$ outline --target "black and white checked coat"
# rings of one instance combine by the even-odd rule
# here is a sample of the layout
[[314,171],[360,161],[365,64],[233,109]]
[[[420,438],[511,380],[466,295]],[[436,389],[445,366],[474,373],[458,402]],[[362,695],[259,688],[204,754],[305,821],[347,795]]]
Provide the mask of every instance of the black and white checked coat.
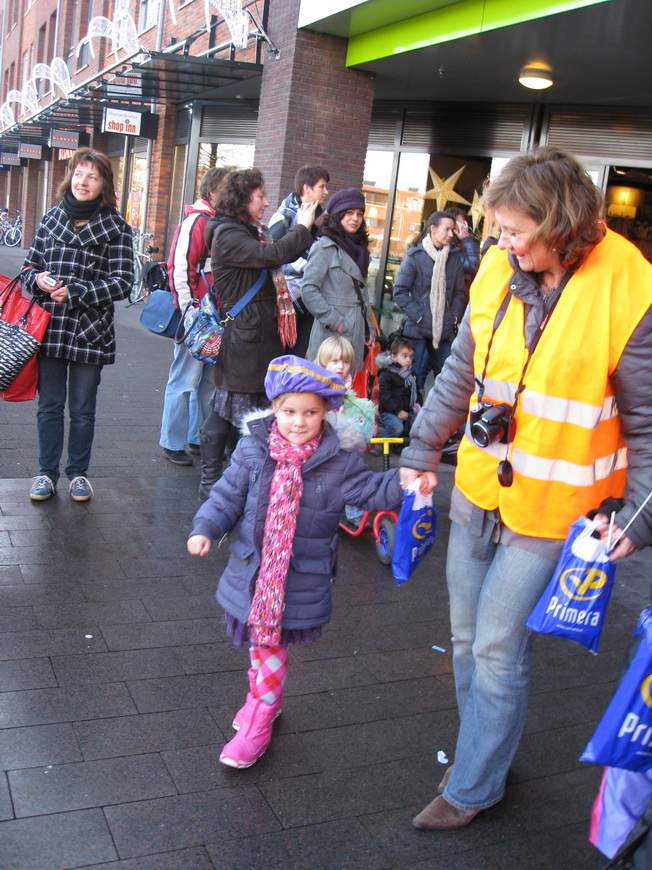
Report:
[[[23,276],[24,285],[42,307],[51,312],[51,317],[40,352],[42,355],[98,365],[115,362],[114,302],[128,297],[134,278],[133,249],[131,229],[117,213],[102,211],[76,233],[62,206],[58,204],[44,216],[25,261],[24,267],[31,267]],[[64,304],[56,302],[36,284],[36,274],[47,270],[63,281],[68,291],[68,298]]]

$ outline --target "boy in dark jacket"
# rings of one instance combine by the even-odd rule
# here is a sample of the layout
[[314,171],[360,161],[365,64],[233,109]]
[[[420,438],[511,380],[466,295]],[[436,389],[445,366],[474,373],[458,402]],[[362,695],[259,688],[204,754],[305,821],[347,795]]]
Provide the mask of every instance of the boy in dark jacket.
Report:
[[414,350],[412,342],[400,336],[392,342],[389,351],[378,355],[376,361],[379,371],[379,419],[386,437],[401,437],[407,435],[420,408],[421,398],[412,369]]

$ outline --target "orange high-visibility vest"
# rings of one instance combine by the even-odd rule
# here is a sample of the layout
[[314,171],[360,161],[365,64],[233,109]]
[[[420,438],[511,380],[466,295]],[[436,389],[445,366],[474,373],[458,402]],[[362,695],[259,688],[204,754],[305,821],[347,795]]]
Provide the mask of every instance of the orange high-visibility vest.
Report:
[[[498,509],[507,528],[528,536],[564,539],[572,522],[610,496],[622,496],[625,485],[627,460],[616,403],[610,378],[631,335],[652,302],[652,267],[632,244],[616,233],[609,231],[566,285],[530,361],[515,415],[516,426],[513,443],[479,448],[465,437],[459,447],[456,485],[471,502],[486,510]],[[524,335],[524,304],[514,296],[494,336],[485,381],[484,400],[512,403],[528,355]],[[486,255],[471,289],[471,327],[475,341],[474,368],[477,380],[481,377],[495,316],[506,293],[513,273],[505,251],[494,250]],[[498,463],[508,455],[515,475],[511,488],[501,487],[497,477]],[[478,400],[474,393],[471,406]]]

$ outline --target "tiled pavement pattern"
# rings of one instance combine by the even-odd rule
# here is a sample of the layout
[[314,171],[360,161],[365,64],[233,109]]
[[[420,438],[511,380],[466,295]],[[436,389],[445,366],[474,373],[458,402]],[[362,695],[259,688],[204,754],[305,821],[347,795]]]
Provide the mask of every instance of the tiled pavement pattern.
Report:
[[[430,834],[413,830],[410,820],[433,796],[444,767],[436,761],[438,749],[453,756],[456,724],[444,566],[451,468],[443,468],[436,496],[440,528],[435,548],[410,582],[398,588],[376,557],[371,540],[342,540],[334,619],[319,644],[291,651],[285,706],[269,750],[250,770],[238,771],[219,765],[218,756],[246,690],[247,654],[230,646],[213,594],[225,551],[200,561],[185,554],[185,539],[194,510],[198,470],[170,465],[158,447],[158,430],[170,345],[137,326],[138,309],[118,305],[119,362],[104,372],[91,477],[96,496],[87,504],[72,503],[64,486],[54,500],[34,505],[27,498],[29,476],[37,472],[34,404],[1,405],[0,420],[0,867],[4,870],[61,870],[67,868],[150,870],[396,868],[454,870],[531,868],[591,870],[595,855],[587,840],[589,810],[599,782],[599,769],[576,761],[610,695],[638,611],[646,603],[650,556],[641,553],[620,566],[599,656],[554,637],[538,639],[529,719],[504,801],[460,833]],[[0,273],[12,270],[6,251],[0,250]]]

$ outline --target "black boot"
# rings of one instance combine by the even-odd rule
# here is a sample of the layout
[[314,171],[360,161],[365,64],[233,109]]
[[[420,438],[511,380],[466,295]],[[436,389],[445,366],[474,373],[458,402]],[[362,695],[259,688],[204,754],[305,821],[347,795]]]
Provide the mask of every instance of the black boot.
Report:
[[208,497],[212,487],[222,474],[227,452],[231,454],[239,435],[237,428],[227,420],[212,411],[205,422],[200,434],[200,447],[201,477],[198,495],[199,501],[205,501]]
[[213,434],[205,435],[203,429],[200,436],[200,452],[201,474],[198,495],[199,501],[204,501],[209,497],[210,491],[215,482],[221,477],[225,458],[225,452],[228,436],[220,434]]

